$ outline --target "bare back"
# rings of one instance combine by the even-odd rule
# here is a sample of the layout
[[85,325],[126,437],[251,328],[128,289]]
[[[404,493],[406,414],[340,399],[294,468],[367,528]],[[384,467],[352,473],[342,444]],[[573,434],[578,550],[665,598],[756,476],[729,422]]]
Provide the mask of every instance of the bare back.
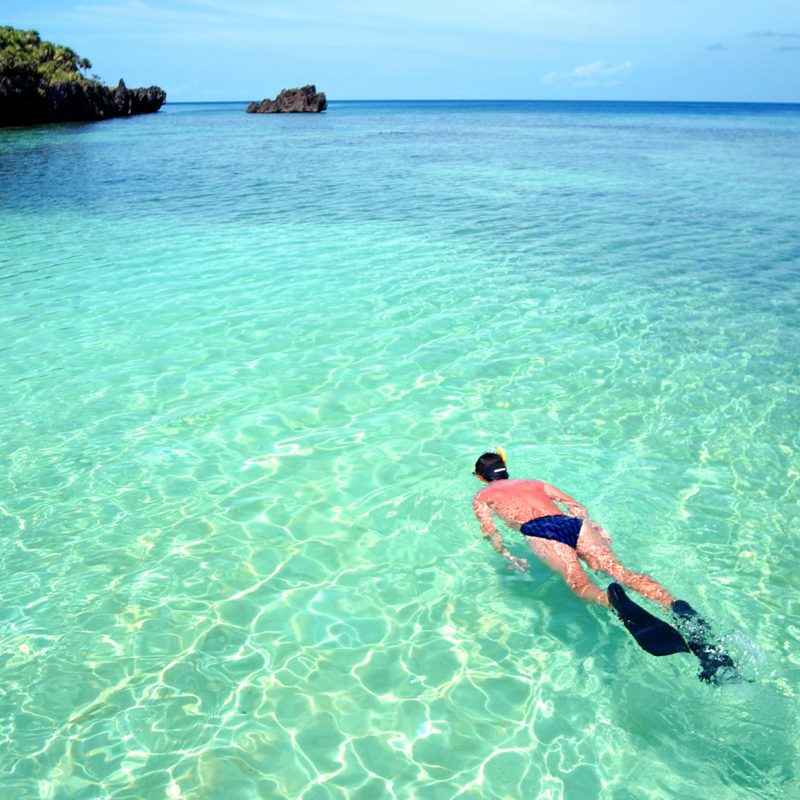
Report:
[[508,479],[492,482],[475,495],[474,505],[484,504],[510,527],[518,531],[523,523],[538,517],[565,513],[563,509],[556,505],[556,501],[563,502],[573,499],[565,495],[561,500],[560,492],[550,485],[538,480],[515,480]]

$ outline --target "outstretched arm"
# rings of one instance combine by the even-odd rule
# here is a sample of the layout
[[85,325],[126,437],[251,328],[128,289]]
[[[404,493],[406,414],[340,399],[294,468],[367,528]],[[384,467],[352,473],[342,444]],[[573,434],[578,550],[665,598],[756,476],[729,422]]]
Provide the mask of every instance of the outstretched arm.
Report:
[[607,532],[598,524],[592,519],[587,509],[576,500],[561,490],[554,486],[545,483],[544,486],[546,492],[550,498],[566,508],[572,516],[582,519],[589,523],[594,530],[609,542],[611,542],[611,538]]
[[473,510],[479,522],[484,536],[491,544],[494,550],[508,559],[514,568],[523,571],[528,567],[527,560],[514,557],[505,546],[502,537],[497,528],[494,522],[492,512],[488,504],[480,499],[477,494],[473,499]]

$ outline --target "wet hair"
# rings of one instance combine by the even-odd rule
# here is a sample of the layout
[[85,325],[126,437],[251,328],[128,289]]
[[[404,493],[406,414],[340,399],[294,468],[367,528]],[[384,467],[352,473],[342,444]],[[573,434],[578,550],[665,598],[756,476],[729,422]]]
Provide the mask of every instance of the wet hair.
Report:
[[487,452],[481,455],[475,463],[475,474],[481,476],[487,481],[491,481],[509,478],[505,462],[499,454]]

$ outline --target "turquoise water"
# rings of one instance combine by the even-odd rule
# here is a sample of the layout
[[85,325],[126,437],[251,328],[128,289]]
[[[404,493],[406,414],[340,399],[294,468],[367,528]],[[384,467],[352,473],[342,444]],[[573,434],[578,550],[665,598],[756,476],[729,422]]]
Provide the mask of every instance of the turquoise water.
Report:
[[[797,798],[800,649],[796,573],[799,449],[800,107],[517,103],[332,103],[325,116],[247,116],[240,105],[172,105],[149,117],[0,133],[0,789],[8,798],[546,798],[631,800],[678,797]],[[543,477],[580,499],[613,536],[617,555],[632,568],[649,572],[708,616],[751,682],[714,688],[698,681],[692,656],[647,657],[605,609],[587,608],[544,566],[513,574],[481,538],[470,504],[474,458],[497,443],[506,447],[513,476]],[[509,531],[505,542],[521,557],[526,545]]]

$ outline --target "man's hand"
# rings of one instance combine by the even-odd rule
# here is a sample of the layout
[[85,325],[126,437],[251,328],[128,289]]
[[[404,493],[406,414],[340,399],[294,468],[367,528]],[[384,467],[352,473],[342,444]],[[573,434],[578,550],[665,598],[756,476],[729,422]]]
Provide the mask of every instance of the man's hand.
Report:
[[528,560],[511,556],[508,559],[510,566],[515,569],[522,572],[527,571],[529,567]]

